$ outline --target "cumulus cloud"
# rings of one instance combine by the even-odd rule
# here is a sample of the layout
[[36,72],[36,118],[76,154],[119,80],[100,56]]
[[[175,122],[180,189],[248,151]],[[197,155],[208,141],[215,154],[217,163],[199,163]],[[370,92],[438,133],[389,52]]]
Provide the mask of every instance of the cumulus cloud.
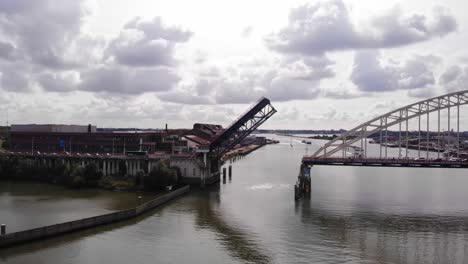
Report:
[[93,37],[82,31],[85,20],[90,13],[85,0],[66,0],[57,2],[50,0],[0,0],[0,59],[1,89],[16,92],[27,92],[39,87],[44,91],[65,92],[80,90],[101,93],[142,94],[140,93],[166,91],[174,87],[180,80],[175,67],[175,49],[177,44],[188,41],[193,33],[171,26],[164,25],[159,17],[148,21],[138,18],[133,19],[123,26],[119,35],[115,38],[106,40],[101,37]]
[[440,62],[440,58],[433,56],[413,56],[405,62],[389,61],[382,61],[380,51],[371,50],[373,51],[362,51],[356,52],[354,62],[354,68],[351,77],[352,82],[362,91],[367,92],[377,92],[392,91],[402,89],[415,89],[428,87],[436,83],[433,71],[435,66]]
[[185,31],[177,27],[170,27],[163,24],[159,16],[150,21],[146,21],[136,17],[125,25],[119,37],[112,41],[107,51],[108,56],[115,57],[118,63],[131,66],[147,66],[170,65],[174,63],[174,48],[176,44],[188,41],[192,34],[190,31]]
[[38,85],[45,90],[66,91],[75,88],[71,86],[67,87],[67,82],[58,76],[65,76],[61,71],[67,72],[72,70],[76,71],[90,62],[95,60],[95,48],[99,42],[81,32],[83,20],[89,12],[84,0],[66,0],[57,2],[49,0],[5,0],[0,2],[0,72],[2,76],[1,88],[6,91],[21,92],[29,92],[34,90]]
[[159,94],[159,98],[173,102],[193,104],[244,104],[254,102],[260,97],[265,96],[273,100],[278,101],[304,100],[316,98],[320,93],[320,83],[322,79],[334,77],[334,73],[331,66],[335,63],[324,56],[320,57],[304,57],[287,56],[280,60],[264,61],[260,61],[253,59],[235,64],[230,64],[229,67],[211,67],[199,69],[194,82],[187,85],[181,86],[167,93]]
[[342,0],[326,0],[303,5],[293,9],[290,13],[288,25],[278,32],[269,35],[266,39],[267,44],[271,49],[288,54],[318,55],[330,51],[356,49],[385,48],[401,46],[424,41],[437,37],[442,37],[457,29],[457,23],[455,19],[445,7],[435,7],[431,17],[420,14],[403,15],[402,11],[398,6],[379,16],[374,17],[367,22],[367,27],[362,29],[353,23],[348,9]]
[[88,10],[81,0],[66,0],[62,1],[42,0],[5,0],[0,2],[0,33],[9,41],[13,43],[20,53],[32,62],[41,66],[56,69],[75,67],[79,63],[77,59],[80,50],[69,51],[74,46],[70,44],[80,36],[80,31],[83,17],[87,14]]
[[106,59],[104,64],[95,66],[90,69],[81,72],[78,89],[86,91],[120,94],[140,94],[148,92],[166,92],[174,87],[180,80],[175,63],[174,52],[175,44],[188,41],[192,34],[191,32],[182,30],[177,27],[166,26],[162,23],[161,18],[157,17],[150,21],[146,21],[139,18],[133,19],[124,26],[118,37],[111,40],[109,45],[106,49],[105,54]]

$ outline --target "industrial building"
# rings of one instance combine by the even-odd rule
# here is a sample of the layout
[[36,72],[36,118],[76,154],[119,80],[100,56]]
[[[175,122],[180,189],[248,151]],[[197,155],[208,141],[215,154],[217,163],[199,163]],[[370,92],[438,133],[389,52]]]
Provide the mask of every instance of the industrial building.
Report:
[[10,151],[17,152],[44,153],[98,153],[121,154],[131,151],[144,151],[148,153],[153,153],[157,151],[171,151],[171,144],[162,141],[166,134],[164,131],[129,131],[131,132],[120,131],[116,132],[108,131],[103,132],[97,131],[95,126],[65,125],[12,125],[10,135]]

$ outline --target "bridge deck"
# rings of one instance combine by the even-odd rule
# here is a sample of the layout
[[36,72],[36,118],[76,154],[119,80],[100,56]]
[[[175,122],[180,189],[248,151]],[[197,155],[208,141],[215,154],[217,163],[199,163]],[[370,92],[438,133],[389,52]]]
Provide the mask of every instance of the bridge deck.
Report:
[[302,161],[303,165],[319,165],[342,166],[357,166],[380,167],[397,167],[434,168],[468,168],[468,161],[452,161],[436,159],[428,160],[424,160],[389,158],[385,159],[375,158],[339,158],[337,157],[321,158],[303,157]]

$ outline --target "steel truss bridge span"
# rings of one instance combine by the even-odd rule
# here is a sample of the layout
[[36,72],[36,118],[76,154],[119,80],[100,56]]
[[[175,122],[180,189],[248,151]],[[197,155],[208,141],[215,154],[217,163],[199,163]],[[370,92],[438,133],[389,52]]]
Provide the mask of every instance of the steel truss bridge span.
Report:
[[232,149],[273,115],[278,111],[271,105],[270,100],[264,97],[260,99],[242,115],[226,128],[226,130],[219,135],[210,143],[209,148],[211,155],[214,160],[220,160],[228,151]]
[[[404,122],[407,131],[403,131],[405,134],[405,143],[406,153],[405,158],[408,159],[408,121],[412,119],[418,119],[418,157],[421,157],[421,150],[426,151],[426,159],[429,159],[430,121],[429,114],[437,111],[437,128],[438,140],[440,141],[441,120],[440,116],[441,110],[447,109],[448,113],[447,131],[451,131],[451,127],[450,116],[452,108],[456,108],[456,112],[457,120],[456,124],[457,150],[457,158],[460,153],[460,124],[460,106],[468,104],[468,89],[439,96],[408,105],[382,115],[364,123],[344,133],[332,140],[328,142],[316,151],[312,156],[303,158],[308,160],[329,158],[341,151],[341,158],[346,158],[348,149],[356,142],[361,141],[361,148],[362,154],[359,158],[367,158],[367,138],[380,132],[380,158],[387,158],[388,134],[388,128],[399,124],[398,148],[402,149],[402,131],[401,127]],[[426,146],[422,149],[421,142],[421,117],[426,115]],[[384,144],[384,149],[381,145]]]

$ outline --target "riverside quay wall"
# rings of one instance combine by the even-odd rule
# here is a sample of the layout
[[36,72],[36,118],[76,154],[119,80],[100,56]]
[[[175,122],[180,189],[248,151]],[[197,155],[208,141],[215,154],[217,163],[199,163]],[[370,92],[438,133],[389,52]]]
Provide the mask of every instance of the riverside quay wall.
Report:
[[40,164],[51,167],[59,165],[84,167],[89,164],[95,164],[97,168],[101,171],[103,175],[124,174],[135,176],[140,172],[144,174],[151,172],[158,162],[162,160],[168,161],[171,167],[177,167],[180,171],[178,182],[184,184],[203,185],[219,181],[219,167],[213,168],[211,162],[204,162],[203,158],[197,156],[192,154],[174,154],[158,153],[146,155],[113,155],[91,154],[83,154],[51,153],[34,154],[23,152],[8,152],[4,153],[0,153],[0,158],[15,159],[19,159],[30,164]]
[[19,244],[36,240],[39,240],[64,234],[94,227],[101,225],[113,223],[136,217],[157,207],[165,203],[186,193],[190,190],[190,186],[185,186],[155,199],[130,209],[82,219],[58,224],[51,225],[33,229],[2,235],[0,235],[0,248],[8,247]]

